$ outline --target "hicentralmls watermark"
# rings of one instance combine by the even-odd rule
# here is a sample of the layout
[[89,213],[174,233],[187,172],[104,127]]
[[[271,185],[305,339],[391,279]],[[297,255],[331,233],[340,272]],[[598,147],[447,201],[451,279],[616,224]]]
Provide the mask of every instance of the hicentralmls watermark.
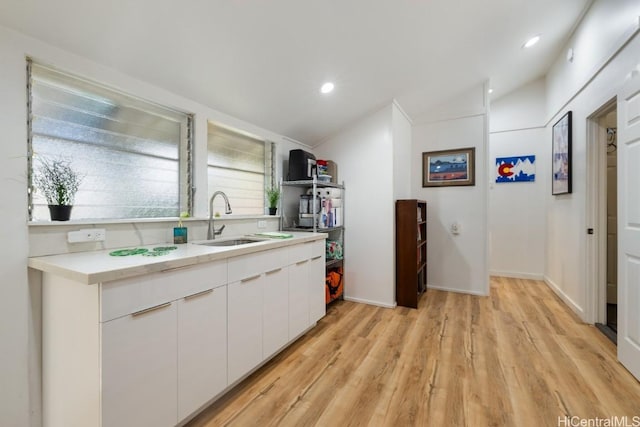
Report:
[[576,416],[558,416],[558,427],[640,427],[640,416],[613,416],[606,418],[583,418]]

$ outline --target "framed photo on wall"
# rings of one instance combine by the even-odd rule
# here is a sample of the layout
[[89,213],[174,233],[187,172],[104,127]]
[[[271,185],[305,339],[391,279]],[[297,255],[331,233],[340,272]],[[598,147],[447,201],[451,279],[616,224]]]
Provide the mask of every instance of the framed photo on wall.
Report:
[[475,147],[427,152],[423,152],[422,172],[423,178],[422,187],[464,186],[475,186]]
[[505,157],[496,157],[495,164],[496,177],[494,182],[499,183],[535,182],[535,155],[519,155],[521,156]]
[[572,172],[572,153],[571,149],[572,137],[572,112],[568,111],[560,120],[553,125],[552,130],[552,195],[568,194],[572,192],[572,184],[571,180]]

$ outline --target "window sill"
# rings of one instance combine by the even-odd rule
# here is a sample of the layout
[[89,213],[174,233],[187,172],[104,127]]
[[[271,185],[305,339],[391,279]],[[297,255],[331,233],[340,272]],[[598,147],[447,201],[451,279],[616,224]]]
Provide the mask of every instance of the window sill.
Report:
[[[28,222],[28,227],[55,226],[70,226],[83,225],[106,224],[119,224],[142,223],[163,223],[170,222],[177,223],[180,219],[177,217],[167,217],[163,218],[142,218],[120,219],[84,219],[65,221],[59,221],[41,220]],[[234,221],[256,219],[280,219],[279,215],[225,215],[212,218],[216,221]],[[199,221],[208,221],[209,217],[191,217],[182,219],[183,223]]]

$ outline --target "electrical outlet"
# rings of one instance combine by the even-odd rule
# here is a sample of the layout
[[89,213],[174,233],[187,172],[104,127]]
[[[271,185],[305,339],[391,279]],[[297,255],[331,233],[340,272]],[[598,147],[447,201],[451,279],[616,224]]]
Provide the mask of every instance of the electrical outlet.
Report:
[[89,242],[98,241],[104,241],[106,237],[106,229],[82,229],[80,230],[68,232],[68,242],[71,243]]
[[266,220],[258,220],[257,225],[257,226],[259,229],[263,229],[267,227],[267,223]]
[[93,237],[93,241],[105,241],[106,237],[106,230],[104,229],[94,229]]

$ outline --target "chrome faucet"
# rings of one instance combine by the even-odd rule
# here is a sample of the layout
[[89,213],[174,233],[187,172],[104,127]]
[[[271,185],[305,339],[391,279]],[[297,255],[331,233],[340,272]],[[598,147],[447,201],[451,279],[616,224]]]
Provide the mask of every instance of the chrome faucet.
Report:
[[207,236],[207,240],[214,240],[216,235],[220,235],[225,227],[224,224],[220,229],[216,230],[213,223],[213,203],[216,196],[220,195],[225,199],[226,207],[225,214],[231,214],[232,210],[230,206],[228,198],[224,192],[220,191],[215,191],[210,199],[209,206],[209,219]]

